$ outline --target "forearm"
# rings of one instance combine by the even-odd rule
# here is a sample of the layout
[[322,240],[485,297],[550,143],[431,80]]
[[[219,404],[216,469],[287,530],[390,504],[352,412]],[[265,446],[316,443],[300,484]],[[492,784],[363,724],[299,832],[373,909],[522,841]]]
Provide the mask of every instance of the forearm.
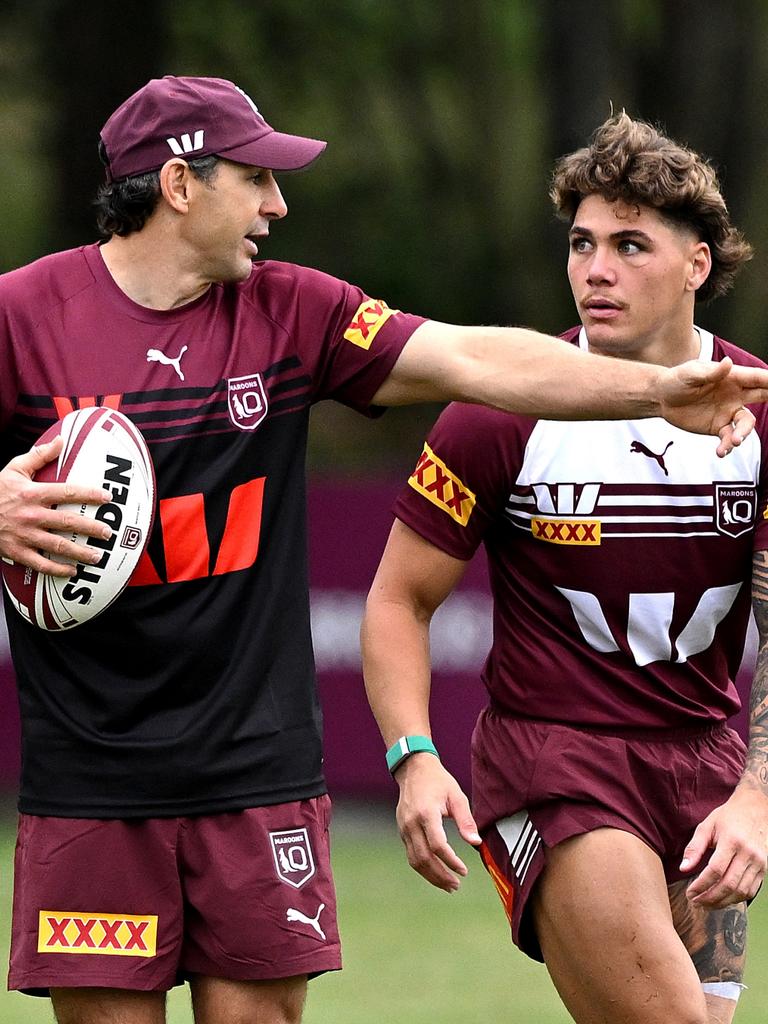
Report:
[[553,419],[588,419],[642,418],[660,415],[661,407],[657,391],[661,372],[658,366],[588,354],[571,344],[522,328],[483,328],[472,332],[466,377],[472,396],[462,394],[462,399],[494,405],[497,396],[504,396],[503,409]]
[[768,798],[768,552],[756,552],[753,561],[752,588],[753,606],[760,641],[750,696],[748,750],[744,773],[740,784],[758,790]]
[[403,735],[419,735],[430,736],[429,709],[430,681],[429,620],[417,617],[412,609],[402,604],[370,596],[361,630],[361,647],[365,685],[368,700],[387,749]]
[[385,405],[424,400],[458,400],[490,405],[510,411],[554,419],[595,419],[640,418],[661,415],[660,381],[664,371],[657,366],[589,354],[563,341],[524,328],[462,327],[430,321],[419,327],[402,353],[390,382],[376,398]]

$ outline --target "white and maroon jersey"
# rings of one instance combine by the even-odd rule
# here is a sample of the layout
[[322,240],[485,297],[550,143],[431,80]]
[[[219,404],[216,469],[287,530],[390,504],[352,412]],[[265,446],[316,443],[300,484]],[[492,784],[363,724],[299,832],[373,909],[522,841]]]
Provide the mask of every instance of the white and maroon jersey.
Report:
[[309,623],[305,523],[305,449],[310,406],[329,397],[364,411],[422,318],[394,311],[350,285],[310,269],[272,262],[257,263],[246,283],[211,287],[200,299],[172,311],[155,311],[135,304],[115,285],[96,245],[52,256],[0,278],[0,421],[3,461],[27,449],[48,426],[70,409],[101,403],[121,410],[140,428],[149,443],[156,471],[158,500],[153,533],[130,586],[106,612],[76,629],[56,634],[38,630],[6,607],[23,719],[21,810],[34,814],[111,817],[206,813],[302,799],[323,793],[320,731]]
[[[494,640],[483,674],[493,707],[503,714],[616,730],[672,729],[726,720],[739,706],[733,679],[740,663],[750,607],[752,549],[768,547],[766,496],[768,421],[764,405],[756,409],[757,428],[727,459],[717,458],[715,439],[685,432],[659,418],[623,421],[561,422],[538,420],[468,405],[450,405],[433,428],[416,467],[394,508],[398,519],[454,558],[469,560],[481,542],[487,551],[494,602]],[[702,360],[733,358],[735,363],[762,365],[759,360],[702,330]],[[579,331],[575,328],[565,337],[578,344]]]

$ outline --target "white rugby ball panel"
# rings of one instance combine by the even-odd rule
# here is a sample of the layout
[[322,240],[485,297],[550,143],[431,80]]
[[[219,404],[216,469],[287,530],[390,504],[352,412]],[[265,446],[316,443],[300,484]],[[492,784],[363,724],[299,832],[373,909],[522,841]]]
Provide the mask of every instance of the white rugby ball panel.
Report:
[[47,630],[68,629],[90,620],[108,607],[127,586],[148,541],[153,519],[155,490],[154,472],[146,441],[134,425],[121,413],[105,407],[91,407],[69,413],[43,435],[38,443],[49,442],[61,433],[64,443],[58,459],[42,468],[35,476],[36,481],[103,487],[113,498],[102,505],[62,504],[57,508],[99,520],[110,528],[110,537],[105,540],[87,537],[74,529],[66,537],[101,552],[100,562],[93,564],[78,563],[75,575],[67,579],[50,576],[3,560],[3,581],[15,608],[31,623]]

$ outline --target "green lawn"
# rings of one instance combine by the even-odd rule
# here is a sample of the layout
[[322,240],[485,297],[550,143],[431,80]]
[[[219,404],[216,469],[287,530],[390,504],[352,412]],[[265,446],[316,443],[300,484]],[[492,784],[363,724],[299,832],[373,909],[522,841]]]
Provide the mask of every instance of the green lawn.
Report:
[[[544,968],[524,958],[509,943],[506,919],[479,860],[469,851],[471,871],[460,892],[450,896],[432,889],[408,868],[391,816],[385,812],[339,807],[334,827],[334,853],[341,925],[345,943],[345,970],[312,981],[304,1024],[459,1024],[494,1019],[503,1024],[566,1024],[570,1020],[553,991]],[[768,1001],[768,899],[762,896],[750,914],[750,954],[744,994],[736,1017],[737,1024],[765,1024]],[[8,816],[0,820],[0,933],[3,939],[0,959],[6,961],[10,918],[13,824]],[[4,1024],[52,1024],[49,1002],[0,991],[0,1021]],[[169,999],[169,1024],[191,1024],[186,993],[180,988]]]

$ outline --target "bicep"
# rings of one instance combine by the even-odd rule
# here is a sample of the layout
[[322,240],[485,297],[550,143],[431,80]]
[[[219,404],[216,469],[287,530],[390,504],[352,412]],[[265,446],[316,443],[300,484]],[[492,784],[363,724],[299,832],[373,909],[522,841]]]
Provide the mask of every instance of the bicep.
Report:
[[420,325],[407,341],[389,375],[379,388],[372,401],[372,405],[393,406],[418,402],[447,401],[461,396],[461,390],[457,386],[467,329],[431,320]]
[[369,610],[379,602],[399,605],[410,611],[418,618],[428,620],[459,583],[468,563],[449,555],[414,531],[397,518],[391,531],[368,598]]

